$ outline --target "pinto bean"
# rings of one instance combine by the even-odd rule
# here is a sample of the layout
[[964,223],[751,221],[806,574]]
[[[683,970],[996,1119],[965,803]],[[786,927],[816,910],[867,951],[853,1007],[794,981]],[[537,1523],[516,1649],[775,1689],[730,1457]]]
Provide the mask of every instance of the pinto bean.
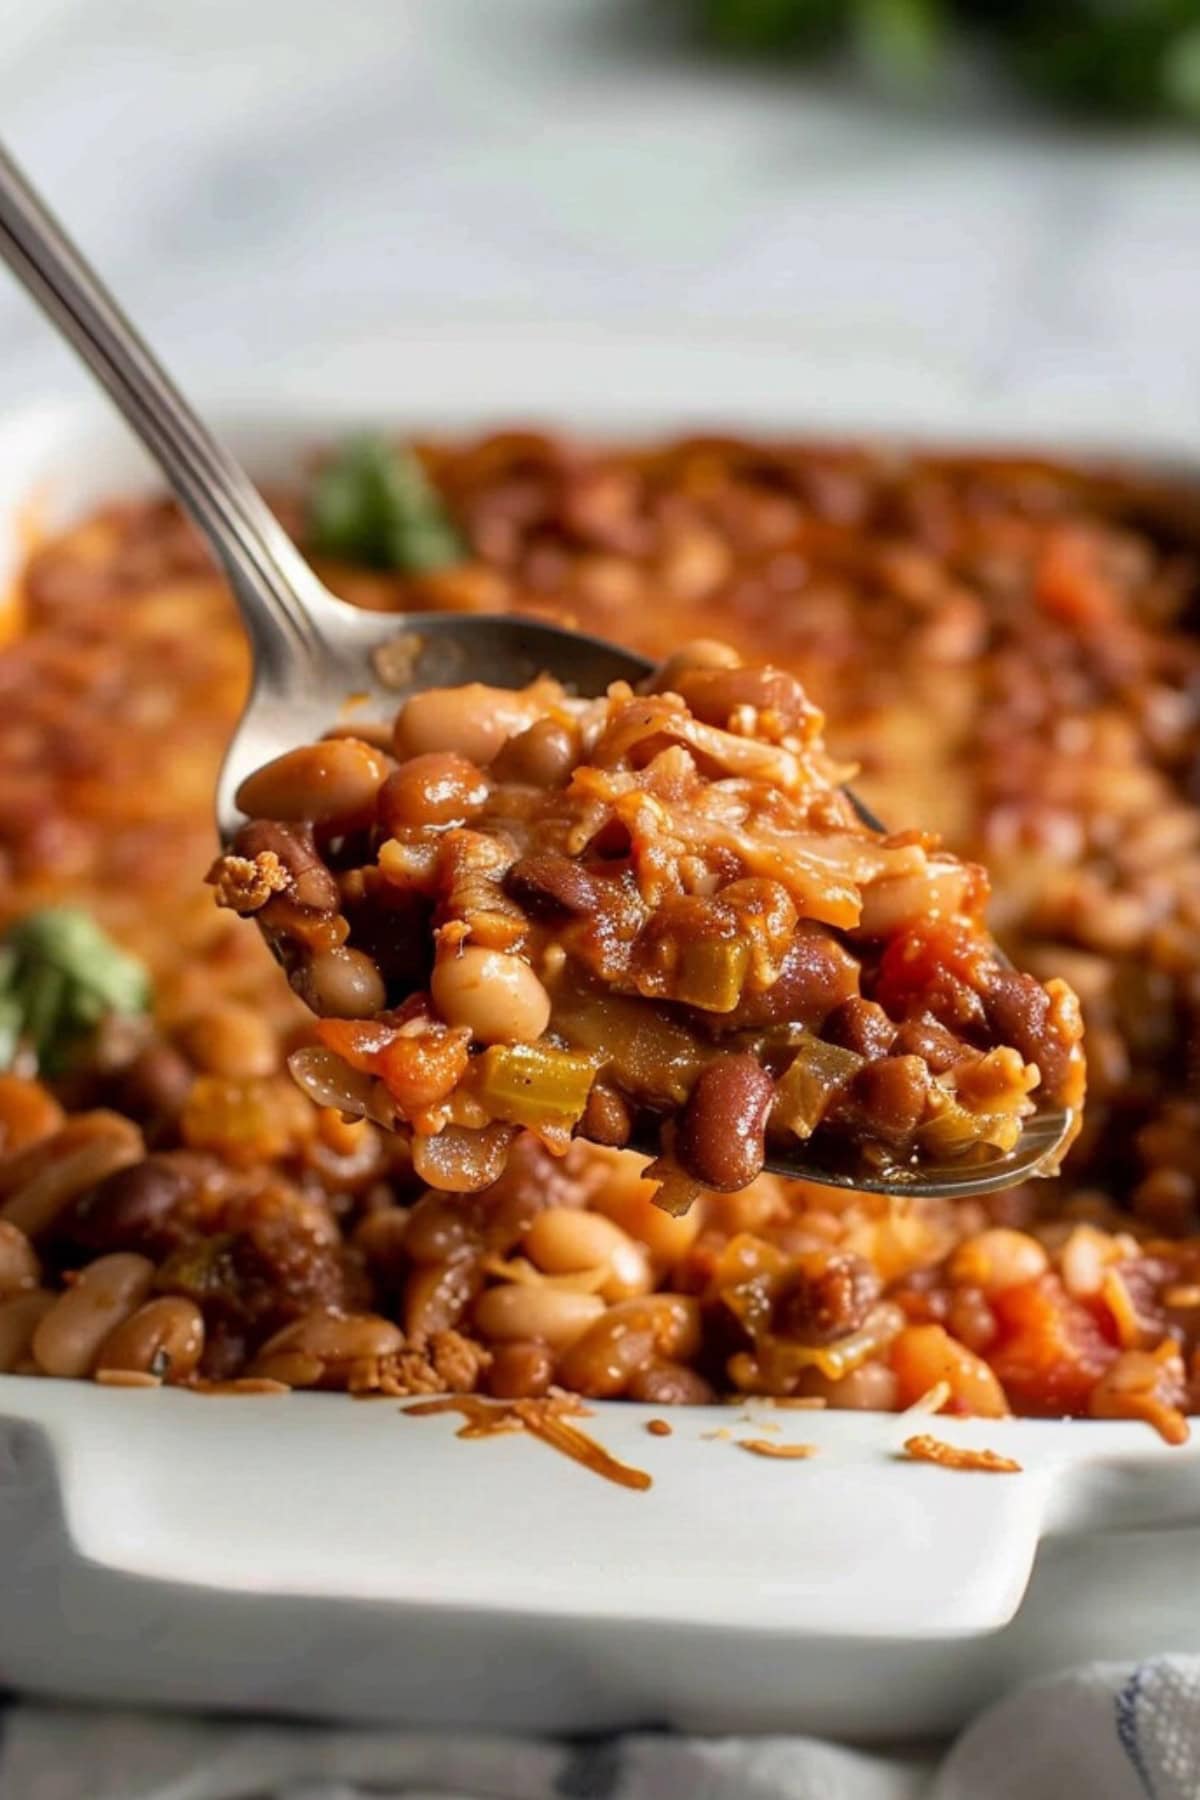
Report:
[[31,1343],[34,1359],[45,1374],[63,1377],[78,1377],[89,1373],[95,1365],[98,1352],[111,1331],[140,1307],[149,1290],[154,1276],[154,1265],[144,1256],[116,1252],[88,1265],[38,1324]]
[[680,1121],[676,1149],[680,1164],[697,1180],[717,1190],[733,1191],[747,1186],[761,1171],[765,1154],[764,1132],[775,1089],[770,1075],[748,1053],[720,1057],[703,1070],[693,1088]]
[[410,697],[397,715],[394,731],[395,754],[403,759],[434,752],[453,752],[483,768],[489,765],[507,739],[531,725],[541,707],[532,695],[470,682],[459,687],[425,690]]
[[291,980],[292,988],[317,1016],[353,1019],[371,1018],[384,1009],[387,997],[384,981],[374,961],[362,951],[351,947],[339,947],[316,951],[296,970]]
[[663,1361],[651,1363],[635,1370],[626,1386],[625,1395],[629,1400],[656,1405],[699,1405],[712,1403],[717,1397],[710,1383],[696,1371],[684,1364]]
[[498,780],[545,788],[555,788],[564,786],[579,756],[576,741],[567,727],[550,717],[536,721],[504,744],[492,765],[492,772]]
[[378,810],[381,827],[393,836],[412,828],[462,826],[477,815],[489,798],[489,782],[478,766],[452,750],[417,755],[402,763],[385,781],[379,793]]
[[570,1389],[594,1397],[611,1397],[623,1392],[637,1370],[661,1360],[683,1361],[696,1354],[700,1340],[698,1303],[693,1299],[680,1295],[656,1294],[612,1306],[559,1358],[558,1377]]
[[739,666],[722,668],[692,668],[679,671],[675,686],[694,715],[706,723],[724,728],[737,710],[748,705],[760,712],[776,713],[784,729],[794,730],[812,717],[812,708],[800,683],[786,671],[762,666]]
[[194,1302],[179,1296],[162,1296],[148,1301],[114,1328],[103,1341],[96,1357],[96,1370],[131,1371],[155,1375],[172,1384],[184,1383],[197,1367],[203,1351],[205,1334],[203,1316]]
[[340,832],[355,830],[373,822],[377,795],[390,767],[387,758],[378,750],[355,738],[337,738],[299,747],[274,759],[242,781],[235,797],[238,808],[252,818],[311,825]]
[[652,1285],[650,1258],[645,1248],[605,1215],[572,1207],[548,1207],[536,1215],[525,1234],[523,1248],[531,1260],[546,1274],[570,1273],[603,1267],[607,1276],[599,1291],[605,1299],[614,1302],[648,1291]]
[[427,1338],[435,1332],[451,1329],[457,1326],[483,1285],[483,1274],[474,1260],[461,1258],[422,1266],[412,1272],[405,1283],[403,1311],[405,1333],[412,1339]]

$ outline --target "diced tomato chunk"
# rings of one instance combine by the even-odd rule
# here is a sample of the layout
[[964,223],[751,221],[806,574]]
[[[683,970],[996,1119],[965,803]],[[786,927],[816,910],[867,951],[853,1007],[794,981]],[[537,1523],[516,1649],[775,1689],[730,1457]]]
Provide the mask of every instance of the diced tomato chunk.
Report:
[[359,1021],[327,1018],[316,1021],[316,1033],[321,1043],[341,1057],[351,1068],[370,1074],[379,1073],[379,1055],[397,1038],[396,1026],[373,1020]]
[[1000,1331],[996,1346],[989,1352],[988,1361],[1018,1411],[1031,1414],[1058,1415],[1086,1412],[1092,1390],[1118,1354],[1092,1311],[1067,1293],[1056,1275],[1050,1273],[1001,1291],[991,1298]]
[[972,990],[978,987],[988,957],[987,940],[958,921],[919,923],[898,934],[888,945],[881,960],[874,997],[894,1018],[901,1018],[916,1003],[925,1003],[949,982]]
[[427,1031],[414,1035],[397,1035],[379,1055],[376,1066],[378,1073],[404,1114],[410,1119],[446,1098],[466,1071],[469,1060],[470,1032],[464,1028],[454,1029],[434,1025]]

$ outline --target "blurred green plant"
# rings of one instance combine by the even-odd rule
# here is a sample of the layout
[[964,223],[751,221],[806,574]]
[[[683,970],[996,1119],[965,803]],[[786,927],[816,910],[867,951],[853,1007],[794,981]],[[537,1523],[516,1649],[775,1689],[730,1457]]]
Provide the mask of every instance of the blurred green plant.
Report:
[[419,573],[462,561],[466,552],[436,492],[413,450],[367,433],[348,441],[318,474],[311,497],[306,541],[314,550],[371,568]]
[[68,1066],[72,1051],[110,1015],[143,1013],[151,1007],[151,983],[143,965],[116,945],[86,912],[72,907],[55,907],[33,912],[14,921],[0,941],[0,1069],[9,1069],[23,1052],[35,1058],[39,1072],[54,1075]]
[[1200,125],[1200,0],[676,0],[704,44],[728,53],[765,58],[817,59],[839,53],[855,56],[875,78],[906,91],[933,85],[952,47],[965,42],[989,46],[1028,90],[1073,112],[1136,120],[1171,118]]

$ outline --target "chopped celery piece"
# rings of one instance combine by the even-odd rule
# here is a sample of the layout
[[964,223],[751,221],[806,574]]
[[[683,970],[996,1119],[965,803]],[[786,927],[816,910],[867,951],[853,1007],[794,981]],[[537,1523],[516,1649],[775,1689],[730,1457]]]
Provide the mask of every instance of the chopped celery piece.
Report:
[[476,1095],[494,1118],[532,1128],[548,1123],[563,1124],[574,1123],[583,1113],[597,1070],[592,1058],[535,1043],[491,1047],[477,1060]]
[[837,1092],[864,1066],[865,1060],[861,1055],[809,1035],[802,1040],[791,1063],[778,1082],[771,1117],[772,1129],[789,1129],[800,1139],[808,1139],[820,1123]]
[[750,945],[745,938],[727,939],[703,938],[683,944],[675,979],[673,998],[714,1013],[732,1012],[738,1004],[750,959]]

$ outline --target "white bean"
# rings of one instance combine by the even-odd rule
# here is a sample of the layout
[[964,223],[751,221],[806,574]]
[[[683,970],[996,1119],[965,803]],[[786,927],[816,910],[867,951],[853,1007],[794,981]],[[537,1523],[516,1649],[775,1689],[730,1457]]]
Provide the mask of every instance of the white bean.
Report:
[[90,1372],[107,1335],[138,1308],[150,1290],[155,1266],[145,1257],[129,1253],[114,1253],[89,1264],[38,1325],[31,1340],[34,1359],[46,1374],[64,1377],[80,1377]]
[[599,1296],[533,1285],[516,1284],[494,1287],[485,1291],[476,1304],[474,1316],[477,1328],[485,1337],[496,1341],[539,1340],[556,1349],[567,1348],[605,1313],[605,1303]]
[[486,1044],[512,1044],[532,1042],[543,1034],[550,1020],[551,1002],[543,984],[528,963],[515,955],[468,945],[464,950],[441,959],[434,970],[430,987],[434,1003],[442,1018],[452,1025],[469,1027],[476,1041]]

